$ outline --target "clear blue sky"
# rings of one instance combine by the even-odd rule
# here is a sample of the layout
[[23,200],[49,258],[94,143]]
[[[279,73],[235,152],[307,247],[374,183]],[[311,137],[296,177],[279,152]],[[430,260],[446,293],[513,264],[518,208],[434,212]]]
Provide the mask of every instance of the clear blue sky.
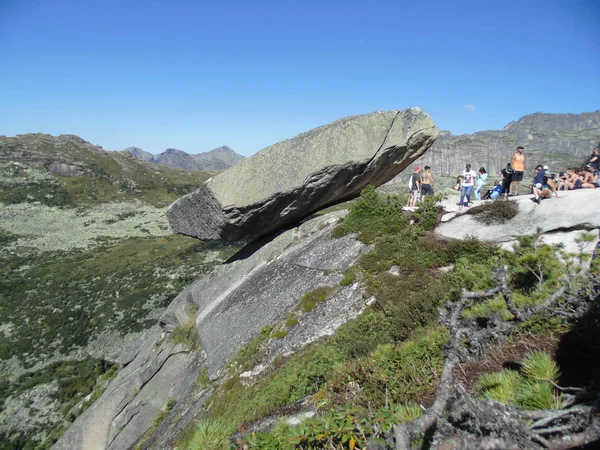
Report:
[[456,134],[500,128],[530,112],[586,112],[600,109],[600,2],[595,0],[497,1],[293,1],[94,0],[0,0],[0,134],[11,136],[20,133],[76,134],[111,151],[135,145],[156,154],[171,146],[194,154],[226,144],[246,156],[278,141],[345,116],[375,111],[419,106],[428,111],[439,126]]

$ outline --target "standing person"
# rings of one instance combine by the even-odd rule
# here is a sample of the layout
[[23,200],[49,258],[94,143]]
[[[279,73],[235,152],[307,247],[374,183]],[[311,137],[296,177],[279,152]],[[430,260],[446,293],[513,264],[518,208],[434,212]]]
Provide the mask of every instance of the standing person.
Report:
[[510,190],[509,195],[518,195],[519,193],[520,183],[523,178],[523,174],[525,170],[525,159],[523,153],[524,147],[518,146],[513,156],[511,161],[511,165],[513,170],[512,182],[510,186]]
[[506,167],[499,172],[499,175],[501,175],[503,179],[502,182],[502,190],[501,194],[504,195],[508,196],[510,187],[511,186],[513,173],[512,167],[511,163],[508,163]]
[[481,167],[478,172],[477,177],[477,184],[475,188],[475,199],[477,200],[481,200],[481,191],[486,182],[488,177],[488,173],[486,171],[484,167]]
[[424,171],[421,175],[422,187],[422,200],[429,195],[434,195],[433,184],[434,186],[434,180],[433,176],[431,172],[431,166],[425,166]]
[[[461,196],[459,204],[459,209],[462,209],[462,206],[469,206],[469,203],[471,203],[471,199],[470,196],[473,190],[477,174],[471,168],[471,164],[466,164],[465,169],[462,174],[463,179],[462,183]],[[467,201],[464,200],[466,196]]]
[[587,165],[591,164],[593,168],[597,171],[598,170],[600,170],[600,143],[596,148],[594,148],[590,157],[588,160]]
[[420,167],[416,166],[414,169],[414,173],[411,178],[413,179],[411,184],[409,200],[408,204],[409,208],[415,208],[417,203],[420,199],[421,188],[422,184],[420,172]]

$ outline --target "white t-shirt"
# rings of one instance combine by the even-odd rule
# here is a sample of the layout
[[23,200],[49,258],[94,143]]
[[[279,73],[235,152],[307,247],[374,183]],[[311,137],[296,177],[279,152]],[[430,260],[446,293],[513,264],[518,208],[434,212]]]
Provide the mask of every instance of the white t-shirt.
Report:
[[467,172],[466,170],[462,172],[463,180],[462,185],[465,186],[474,186],[475,180],[477,176],[476,172],[475,171],[471,169],[471,170]]

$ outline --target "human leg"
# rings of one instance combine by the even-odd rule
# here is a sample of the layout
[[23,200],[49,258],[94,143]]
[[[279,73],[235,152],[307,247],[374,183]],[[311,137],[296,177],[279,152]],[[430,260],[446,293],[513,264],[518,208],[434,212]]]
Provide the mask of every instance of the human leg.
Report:
[[464,204],[464,199],[466,195],[466,191],[467,187],[465,186],[464,185],[461,189],[461,195],[460,199],[459,206],[463,206]]
[[470,202],[471,204],[471,194],[473,190],[473,186],[467,186],[466,189],[467,189],[466,192],[467,201],[466,205],[467,207]]

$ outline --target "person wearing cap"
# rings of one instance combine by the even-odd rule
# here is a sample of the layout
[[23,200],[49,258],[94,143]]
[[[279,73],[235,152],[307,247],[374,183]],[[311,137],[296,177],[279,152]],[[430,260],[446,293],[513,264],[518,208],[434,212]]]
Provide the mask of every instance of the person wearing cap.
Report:
[[524,147],[518,146],[511,160],[511,164],[513,171],[512,181],[510,187],[510,191],[509,195],[519,195],[520,183],[523,178],[523,174],[525,170],[525,159],[523,153]]
[[421,201],[428,195],[434,195],[433,184],[434,186],[434,180],[433,176],[431,172],[431,166],[425,166],[422,174],[421,175],[422,186],[421,193],[422,194]]
[[421,191],[422,183],[420,172],[420,166],[416,166],[414,169],[414,173],[411,177],[411,184],[408,205],[409,208],[415,208],[418,201],[420,201],[420,195]]

